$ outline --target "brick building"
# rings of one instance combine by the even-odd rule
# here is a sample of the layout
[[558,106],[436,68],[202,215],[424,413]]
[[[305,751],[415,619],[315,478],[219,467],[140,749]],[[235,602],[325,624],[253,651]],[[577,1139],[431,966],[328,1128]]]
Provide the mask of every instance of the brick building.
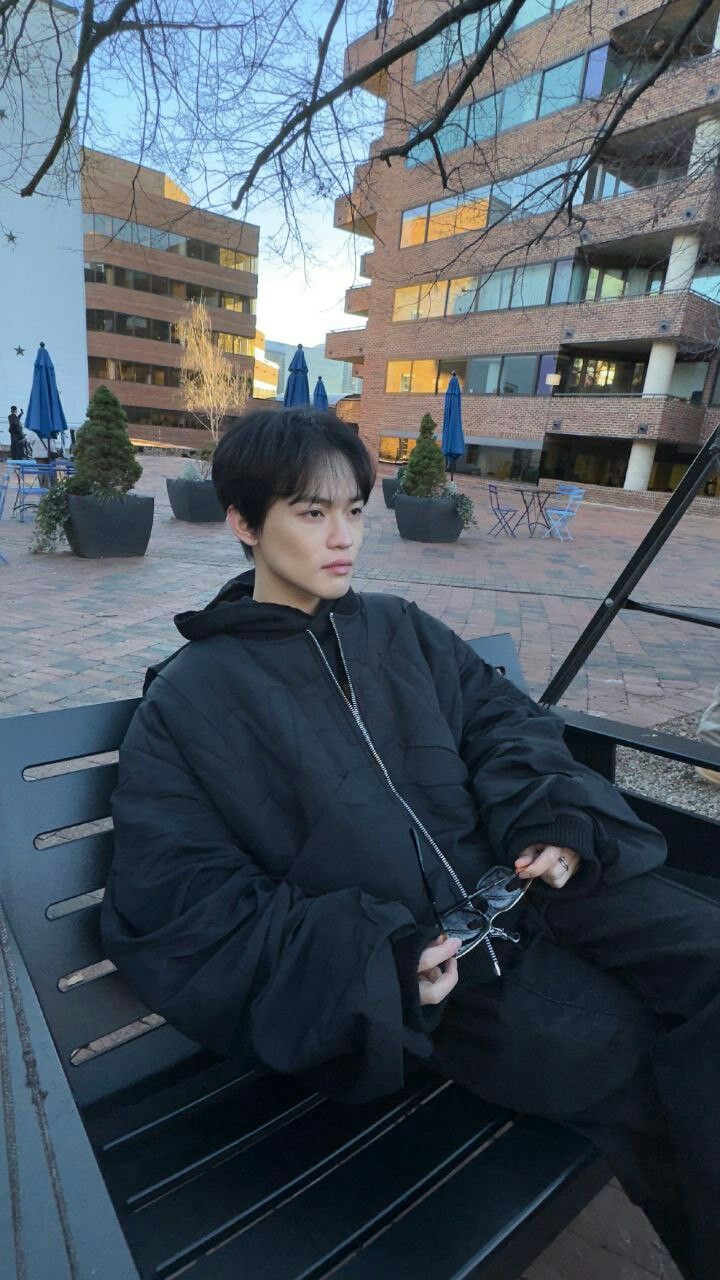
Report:
[[[527,0],[510,30],[437,135],[448,182],[445,186],[430,142],[419,142],[406,157],[379,158],[386,148],[403,144],[435,114],[504,9],[502,4],[472,16],[364,85],[386,102],[384,133],[370,147],[370,160],[356,169],[353,192],[336,202],[335,225],[372,241],[359,269],[369,283],[347,290],[346,312],[367,317],[366,328],[328,333],[327,355],[349,361],[363,380],[360,431],[380,461],[398,462],[408,455],[425,411],[442,423],[442,396],[453,368],[463,384],[463,420],[468,449],[458,469],[501,479],[547,477],[636,490],[670,491],[720,417],[720,246],[717,165],[720,143],[720,0],[713,3],[652,87],[628,108],[600,161],[583,176],[573,201],[577,218],[553,217],[611,109],[627,99],[637,78],[656,66],[692,11],[688,0]],[[398,0],[386,29],[373,30],[347,49],[347,68],[363,67],[385,46],[416,31],[444,7],[435,0]],[[720,491],[716,476],[706,492]]]
[[85,283],[90,395],[99,382],[110,386],[126,409],[131,437],[137,443],[195,446],[200,429],[182,412],[179,385],[180,350],[177,323],[187,315],[189,303],[203,300],[220,347],[247,378],[249,392],[253,382],[256,321],[258,227],[193,207],[187,196],[164,173],[96,152],[85,152],[83,167]]

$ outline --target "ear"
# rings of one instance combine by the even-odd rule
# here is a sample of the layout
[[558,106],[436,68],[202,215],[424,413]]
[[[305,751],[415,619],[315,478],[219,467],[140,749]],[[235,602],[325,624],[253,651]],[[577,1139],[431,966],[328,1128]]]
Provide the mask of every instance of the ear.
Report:
[[235,537],[240,541],[247,546],[255,546],[258,542],[258,537],[256,533],[252,531],[246,521],[234,506],[230,506],[227,510],[227,521]]

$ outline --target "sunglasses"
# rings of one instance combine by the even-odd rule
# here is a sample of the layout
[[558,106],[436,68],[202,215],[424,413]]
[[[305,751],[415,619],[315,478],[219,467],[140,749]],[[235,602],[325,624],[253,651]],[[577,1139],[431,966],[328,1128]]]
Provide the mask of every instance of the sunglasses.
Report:
[[[457,901],[441,912],[438,907],[425,869],[419,839],[416,830],[411,827],[410,832],[425,893],[432,910],[433,916],[441,934],[460,939],[460,948],[456,954],[459,959],[482,942],[498,936],[517,943],[519,937],[495,926],[496,918],[516,905],[523,897],[530,885],[530,881],[522,880],[509,868],[498,866],[492,868],[481,877],[474,892]],[[498,975],[500,970],[493,952],[489,947]]]

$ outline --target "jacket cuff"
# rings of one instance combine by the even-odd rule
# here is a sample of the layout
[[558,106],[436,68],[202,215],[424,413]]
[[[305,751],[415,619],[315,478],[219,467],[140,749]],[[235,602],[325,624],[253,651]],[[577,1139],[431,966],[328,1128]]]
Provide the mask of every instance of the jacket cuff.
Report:
[[571,849],[579,855],[581,864],[573,877],[559,890],[538,880],[533,881],[533,893],[553,895],[561,891],[565,897],[587,895],[598,883],[602,873],[602,866],[595,849],[595,826],[591,817],[575,813],[559,815],[555,821],[545,826],[523,828],[514,832],[507,843],[507,859],[512,862],[528,845],[538,843],[551,844]]
[[419,996],[418,965],[421,953],[437,935],[437,927],[427,929],[421,928],[409,934],[392,940],[392,945],[399,981],[403,1011],[403,1020],[411,1029],[426,1034],[435,1030],[442,1018],[444,1005],[421,1005]]
[[509,859],[513,860],[529,845],[537,843],[550,844],[572,849],[584,860],[591,860],[595,858],[595,843],[592,819],[579,814],[562,814],[550,824],[538,827],[527,827],[514,831],[508,840],[506,851]]

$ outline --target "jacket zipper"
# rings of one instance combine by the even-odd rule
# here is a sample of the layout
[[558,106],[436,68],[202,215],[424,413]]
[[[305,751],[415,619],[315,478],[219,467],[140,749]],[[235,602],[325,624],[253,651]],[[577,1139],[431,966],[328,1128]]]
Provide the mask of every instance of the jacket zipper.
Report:
[[[324,665],[344,704],[349,710],[391,793],[413,820],[428,842],[459,892],[461,899],[467,899],[468,893],[446,857],[416,813],[395,787],[387,769],[374,744],[360,713],[352,681],[334,616],[331,611],[329,618],[336,639],[350,694],[350,702],[346,697],[317,639],[310,629],[306,629],[306,633],[316,647]],[[508,937],[504,930],[493,929],[483,941],[496,974],[501,976],[501,969],[490,937]]]

